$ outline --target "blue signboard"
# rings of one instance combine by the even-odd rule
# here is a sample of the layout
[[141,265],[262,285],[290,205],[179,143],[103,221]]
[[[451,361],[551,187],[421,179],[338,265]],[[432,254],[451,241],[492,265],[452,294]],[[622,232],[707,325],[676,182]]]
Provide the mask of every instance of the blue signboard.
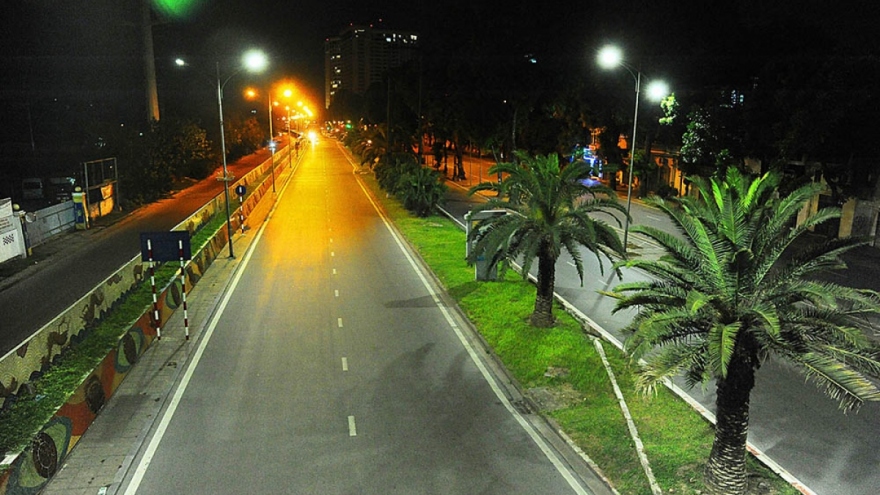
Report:
[[[177,261],[181,259],[186,260],[191,260],[191,246],[189,233],[186,231],[166,231],[164,232],[141,232],[140,237],[141,257],[142,261],[157,261],[161,262],[172,261]],[[181,242],[183,251],[181,255]]]

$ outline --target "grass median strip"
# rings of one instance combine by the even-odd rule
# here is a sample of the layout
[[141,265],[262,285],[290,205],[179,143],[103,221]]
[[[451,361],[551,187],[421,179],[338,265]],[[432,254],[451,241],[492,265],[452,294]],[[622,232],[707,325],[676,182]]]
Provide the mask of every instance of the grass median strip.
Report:
[[[585,331],[575,319],[561,310],[554,311],[559,321],[553,328],[542,329],[529,326],[528,317],[534,305],[535,287],[510,270],[496,282],[475,282],[473,268],[465,264],[465,234],[449,220],[441,217],[418,218],[411,215],[394,199],[385,197],[372,177],[364,177],[394,223],[424,260],[518,382],[574,442],[596,462],[622,495],[647,495],[652,493],[600,357]],[[642,439],[655,476],[664,493],[703,494],[703,472],[713,439],[712,426],[678,397],[664,389],[648,398],[634,390],[634,366],[617,350],[606,346],[607,356]],[[798,494],[796,489],[752,459],[749,466],[754,494]]]

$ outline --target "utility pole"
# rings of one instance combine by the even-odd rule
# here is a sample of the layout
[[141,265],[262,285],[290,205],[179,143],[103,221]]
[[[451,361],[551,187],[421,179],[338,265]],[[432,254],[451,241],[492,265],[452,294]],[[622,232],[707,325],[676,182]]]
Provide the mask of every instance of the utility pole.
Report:
[[148,122],[160,120],[157,90],[157,82],[155,64],[155,58],[153,46],[151,12],[150,0],[141,0],[142,8],[142,27],[144,50],[144,68],[146,88],[146,105]]

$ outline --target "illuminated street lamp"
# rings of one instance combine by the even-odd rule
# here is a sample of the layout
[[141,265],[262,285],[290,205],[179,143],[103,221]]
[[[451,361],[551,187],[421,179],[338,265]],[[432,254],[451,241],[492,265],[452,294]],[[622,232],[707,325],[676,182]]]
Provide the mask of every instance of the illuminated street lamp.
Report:
[[[229,176],[227,166],[223,109],[222,103],[223,99],[223,89],[232,77],[244,70],[251,72],[260,72],[265,69],[268,64],[268,60],[264,52],[253,50],[244,54],[241,66],[226,77],[226,79],[222,81],[220,70],[220,65],[218,61],[216,64],[216,72],[218,107],[221,138],[221,149],[223,172],[223,177],[218,179],[224,181],[224,192],[227,228],[229,247],[229,257],[234,259],[233,238],[233,230],[231,224],[231,218],[229,194],[229,181],[234,178]],[[187,66],[186,62],[179,58],[174,62],[179,66]]]
[[[602,48],[598,53],[597,60],[600,66],[607,69],[611,69],[622,66],[631,74],[635,83],[635,109],[634,113],[631,152],[628,169],[627,203],[624,236],[624,249],[627,250],[628,234],[632,194],[633,176],[633,165],[635,160],[636,138],[641,80],[642,73],[624,61],[622,52],[619,48],[610,45]],[[668,86],[663,82],[658,80],[650,83],[647,89],[649,99],[658,101],[665,97],[669,94]]]

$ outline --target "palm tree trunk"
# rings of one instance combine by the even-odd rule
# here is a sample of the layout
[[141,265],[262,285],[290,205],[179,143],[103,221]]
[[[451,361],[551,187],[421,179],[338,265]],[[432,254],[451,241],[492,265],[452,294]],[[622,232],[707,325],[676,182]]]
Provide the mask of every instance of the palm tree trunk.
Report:
[[537,293],[534,310],[530,318],[531,325],[544,328],[554,326],[555,320],[552,314],[553,296],[555,285],[555,259],[547,253],[547,249],[542,247],[538,259]]
[[754,385],[754,370],[749,360],[736,353],[729,364],[727,378],[719,381],[717,386],[715,435],[712,450],[706,466],[705,476],[708,492],[714,495],[739,495],[745,493],[747,488],[746,457],[746,445],[749,422],[750,393]]

